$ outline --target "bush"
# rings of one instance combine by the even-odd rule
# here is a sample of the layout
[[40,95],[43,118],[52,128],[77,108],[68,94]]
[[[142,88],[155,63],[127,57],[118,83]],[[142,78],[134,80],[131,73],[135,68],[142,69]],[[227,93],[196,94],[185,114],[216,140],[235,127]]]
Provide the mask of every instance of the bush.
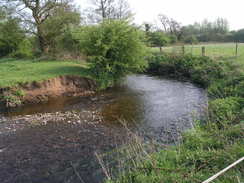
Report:
[[196,36],[191,35],[193,36],[188,36],[184,38],[184,42],[190,44],[195,44],[199,42],[197,38],[196,37]]
[[23,41],[19,43],[17,50],[18,51],[13,52],[11,55],[12,57],[21,58],[32,58],[33,56],[33,46],[31,42],[29,41],[31,40],[25,39]]
[[194,56],[188,55],[183,56],[179,56],[163,54],[156,54],[149,58],[149,66],[147,72],[152,73],[159,75],[170,75],[179,78],[185,78],[189,79],[194,82],[203,86],[204,87],[208,87],[213,80],[217,79],[222,77],[222,69],[221,64],[220,64],[213,60],[207,57]]
[[240,110],[240,106],[237,98],[230,97],[228,98],[220,99],[216,99],[209,102],[209,115],[211,121],[217,123],[218,125],[218,127],[224,127],[228,124],[229,124],[233,123],[236,118],[236,116]]
[[88,56],[88,61],[91,63],[90,68],[91,72],[94,77],[100,84],[100,88],[105,88],[113,85],[117,81],[127,74],[136,71],[140,71],[144,69],[146,65],[145,59],[146,53],[146,48],[143,42],[144,36],[138,29],[130,25],[125,21],[105,21],[99,25],[82,28],[78,30],[79,34],[75,33],[80,42],[80,46],[85,54]]
[[21,43],[25,37],[25,35],[23,31],[20,27],[19,22],[17,19],[8,19],[8,20],[1,22],[0,20],[0,57],[8,56],[8,55],[17,51],[20,41]]

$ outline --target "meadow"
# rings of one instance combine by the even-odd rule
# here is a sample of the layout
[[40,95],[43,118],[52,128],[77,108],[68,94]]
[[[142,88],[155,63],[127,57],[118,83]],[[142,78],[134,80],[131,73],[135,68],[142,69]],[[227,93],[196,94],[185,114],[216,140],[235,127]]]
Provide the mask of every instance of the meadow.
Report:
[[[238,53],[236,58],[236,43],[205,43],[205,44],[185,45],[184,44],[185,50],[185,54],[190,54],[194,56],[201,56],[202,54],[202,47],[205,47],[205,55],[211,58],[220,59],[225,59],[229,61],[233,61],[242,62],[244,59],[244,43],[238,43]],[[182,54],[183,50],[182,45],[178,45],[174,46],[168,46],[163,48],[163,52],[177,54]],[[152,48],[153,52],[159,52],[159,48]]]
[[86,63],[84,62],[72,61],[45,61],[27,60],[5,59],[1,59],[0,62],[0,88],[14,86],[20,83],[24,83],[34,81],[39,81],[48,79],[63,75],[73,75],[86,76],[88,75],[86,69]]

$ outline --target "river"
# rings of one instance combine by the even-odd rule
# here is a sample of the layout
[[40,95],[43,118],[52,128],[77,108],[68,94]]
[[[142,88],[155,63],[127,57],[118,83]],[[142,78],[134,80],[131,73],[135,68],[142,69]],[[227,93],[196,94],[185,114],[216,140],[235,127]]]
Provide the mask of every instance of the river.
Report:
[[128,130],[141,136],[144,140],[149,142],[153,140],[160,144],[170,144],[178,142],[183,131],[194,127],[194,121],[203,117],[207,106],[207,95],[205,90],[188,82],[177,81],[175,80],[145,75],[132,75],[123,79],[121,83],[115,87],[99,93],[92,97],[80,98],[76,98],[64,97],[53,100],[45,104],[32,105],[9,111],[3,112],[0,118],[0,167],[1,171],[0,178],[0,183],[10,183],[21,182],[25,183],[40,182],[52,183],[59,182],[89,182],[93,183],[101,182],[105,175],[98,163],[94,153],[101,153],[108,152],[117,147],[122,146],[129,142],[128,134]]

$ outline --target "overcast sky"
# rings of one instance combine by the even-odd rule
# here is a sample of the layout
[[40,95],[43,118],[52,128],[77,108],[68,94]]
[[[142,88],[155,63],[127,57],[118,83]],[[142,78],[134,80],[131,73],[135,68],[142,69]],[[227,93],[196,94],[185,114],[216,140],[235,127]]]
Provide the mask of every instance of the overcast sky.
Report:
[[[184,25],[191,24],[197,21],[199,22],[206,18],[210,20],[214,20],[218,17],[222,17],[227,19],[229,21],[230,29],[233,30],[244,28],[244,22],[243,18],[244,12],[244,0],[128,0],[132,9],[135,14],[135,22],[139,24],[146,22],[152,22],[154,23],[157,18],[157,15],[161,13],[173,18],[180,22]],[[82,8],[86,8],[89,3],[89,0],[76,0],[81,7]]]

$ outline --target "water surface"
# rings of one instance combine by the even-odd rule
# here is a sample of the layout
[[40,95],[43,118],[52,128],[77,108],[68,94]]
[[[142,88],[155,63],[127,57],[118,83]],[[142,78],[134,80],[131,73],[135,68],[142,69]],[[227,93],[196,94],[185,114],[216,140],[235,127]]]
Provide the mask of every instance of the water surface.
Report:
[[120,123],[126,123],[127,127],[133,131],[138,132],[146,140],[153,139],[160,143],[164,143],[170,144],[177,141],[180,137],[181,132],[194,127],[194,121],[203,117],[207,102],[206,91],[188,82],[182,82],[174,80],[144,75],[132,75],[125,78],[118,86],[99,93],[95,96],[83,98],[76,98],[62,97],[51,101],[45,104],[32,105],[5,112],[5,117],[0,117],[0,164],[1,171],[0,182],[5,183],[23,182],[27,183],[32,182],[45,182],[49,183],[64,182],[80,182],[72,166],[75,165],[76,169],[84,181],[94,183],[101,182],[104,175],[100,168],[94,155],[95,152],[107,152],[126,143],[127,130]]

